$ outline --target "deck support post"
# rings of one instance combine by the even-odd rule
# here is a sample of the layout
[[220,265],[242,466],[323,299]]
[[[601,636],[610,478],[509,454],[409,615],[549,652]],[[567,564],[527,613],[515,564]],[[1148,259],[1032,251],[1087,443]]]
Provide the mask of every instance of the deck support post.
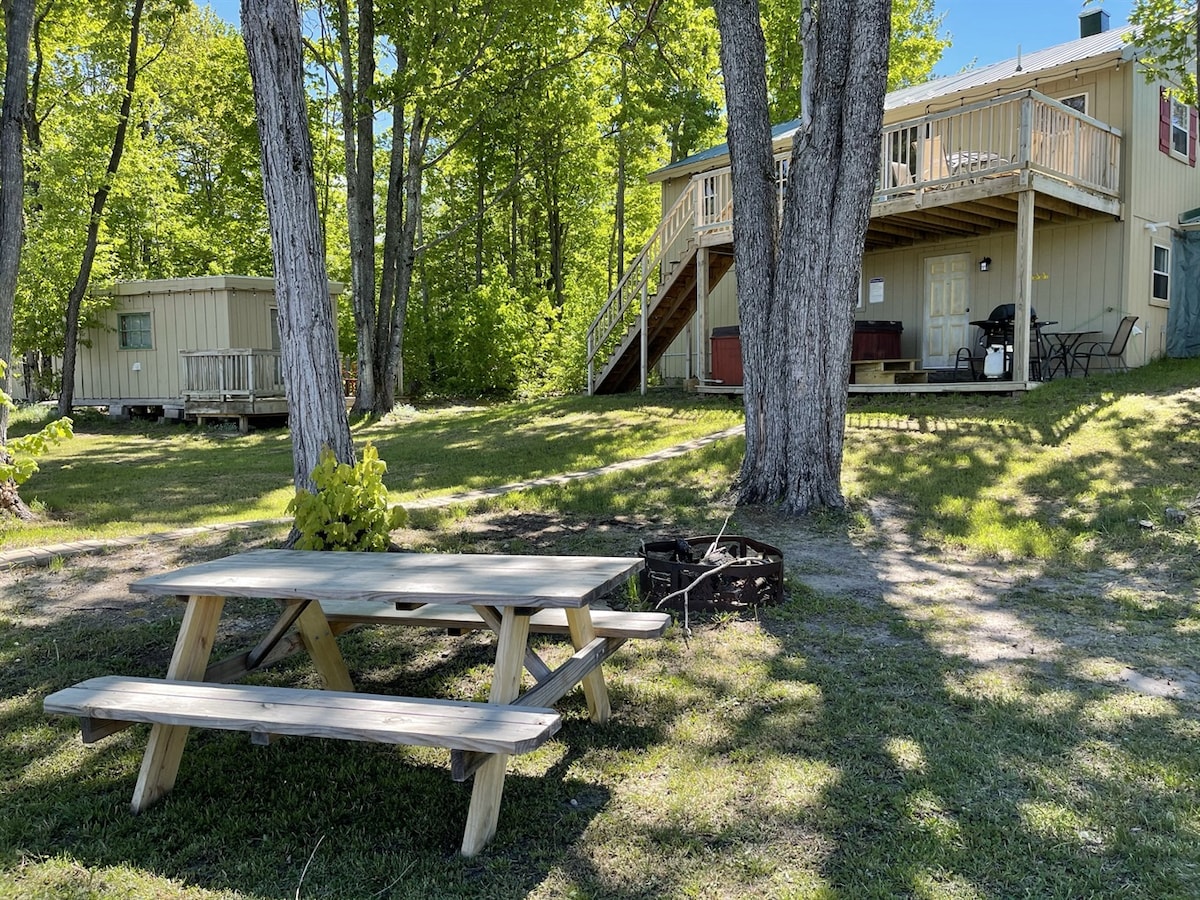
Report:
[[696,270],[697,274],[696,287],[696,295],[697,311],[695,320],[697,324],[696,345],[697,364],[698,368],[697,377],[703,381],[709,370],[707,363],[706,316],[709,282],[709,263],[708,248],[699,245],[696,252]]
[[1012,377],[1013,381],[1029,382],[1030,373],[1030,315],[1032,291],[1032,270],[1035,193],[1030,188],[1019,192],[1016,236],[1015,303],[1013,329],[1013,344]]
[[648,352],[648,264],[647,259],[643,257],[641,268],[640,335],[640,392],[643,396],[647,393],[648,368],[647,364]]

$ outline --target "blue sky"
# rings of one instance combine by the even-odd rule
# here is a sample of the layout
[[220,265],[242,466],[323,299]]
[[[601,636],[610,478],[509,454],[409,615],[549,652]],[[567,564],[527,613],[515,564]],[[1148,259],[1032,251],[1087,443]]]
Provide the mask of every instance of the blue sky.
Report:
[[[1047,48],[1079,37],[1079,14],[1083,9],[1082,0],[1000,0],[996,3],[985,0],[937,0],[936,6],[939,13],[943,13],[942,31],[949,34],[954,41],[933,71],[938,75],[955,74],[974,60],[978,66],[1016,57],[1018,44],[1026,52]],[[1133,0],[1104,0],[1101,6],[1110,16],[1110,29],[1126,24]]]
[[[1082,0],[936,0],[937,11],[944,14],[942,30],[952,35],[953,43],[934,70],[937,75],[953,74],[975,61],[978,66],[1016,57],[1018,44],[1026,52],[1042,49],[1079,37],[1079,14],[1082,9]],[[1102,6],[1109,14],[1111,27],[1126,24],[1133,0],[1104,0]],[[209,0],[209,4],[219,16],[235,24],[239,18],[239,0]]]

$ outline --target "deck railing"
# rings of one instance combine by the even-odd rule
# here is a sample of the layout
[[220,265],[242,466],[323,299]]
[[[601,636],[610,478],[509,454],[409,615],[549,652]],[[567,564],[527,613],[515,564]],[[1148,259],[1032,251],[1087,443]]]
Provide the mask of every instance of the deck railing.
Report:
[[1119,197],[1121,131],[1034,91],[1024,91],[887,126],[882,130],[876,201],[934,188],[946,188],[1029,169],[1106,196]]
[[249,400],[284,397],[280,352],[276,350],[234,348],[236,349],[185,351],[180,352],[183,369],[183,399]]

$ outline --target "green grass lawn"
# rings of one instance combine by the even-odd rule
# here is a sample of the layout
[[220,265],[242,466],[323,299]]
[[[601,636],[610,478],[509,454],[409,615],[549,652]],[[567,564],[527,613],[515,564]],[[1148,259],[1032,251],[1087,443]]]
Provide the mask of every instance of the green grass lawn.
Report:
[[[1128,376],[1053,383],[1024,397],[854,398],[848,420],[846,473],[850,510],[789,523],[766,510],[733,510],[728,487],[743,448],[737,438],[650,467],[416,515],[399,539],[413,549],[489,552],[632,553],[641,539],[728,526],[788,546],[788,602],[751,616],[711,616],[660,641],[626,644],[605,666],[615,713],[609,726],[593,727],[577,693],[563,700],[564,727],[551,743],[511,763],[496,841],[473,861],[456,856],[470,789],[450,782],[443,752],[295,738],[256,748],[241,734],[194,732],[173,794],[139,817],[127,811],[147,731],[139,727],[86,748],[72,723],[43,716],[40,698],[65,684],[107,672],[162,675],[181,609],[121,596],[88,605],[88,586],[138,577],[124,552],[7,573],[0,602],[0,897],[392,898],[1200,897],[1200,530],[1200,362],[1160,363]],[[663,394],[642,400],[585,398],[483,409],[407,412],[358,432],[379,445],[396,499],[508,482],[622,459],[736,423],[738,407]],[[212,521],[285,490],[289,455],[284,434],[232,435],[104,427],[91,454],[63,447],[30,486],[67,528],[129,530]],[[481,698],[490,659],[489,640],[372,627],[342,638],[343,653],[361,690]],[[69,498],[88,496],[79,468],[124,460],[119,493],[131,516],[97,507],[85,524]],[[172,547],[164,564],[178,565],[280,540],[277,528],[196,539]],[[152,509],[174,459],[196,478],[174,500],[190,510]],[[316,684],[312,667],[298,656],[256,678],[270,684]],[[223,629],[217,654],[242,648],[265,602]],[[545,655],[563,658],[567,645],[544,638]],[[1167,506],[1189,512],[1182,525],[1165,517]]]
[[[266,430],[243,436],[228,430],[209,430],[143,423],[111,423],[96,415],[83,415],[76,428],[77,436],[41,460],[41,472],[24,487],[23,496],[47,515],[33,526],[0,522],[0,546],[11,548],[98,537],[148,533],[221,522],[281,517],[291,495],[292,449],[286,429]],[[394,502],[501,485],[520,480],[576,471],[640,456],[740,423],[740,407],[727,401],[666,394],[648,401],[633,397],[583,398],[497,406],[447,408],[425,411],[401,408],[383,421],[355,428],[357,441],[373,440],[389,467],[385,480]],[[29,419],[14,423],[14,434],[35,424]]]

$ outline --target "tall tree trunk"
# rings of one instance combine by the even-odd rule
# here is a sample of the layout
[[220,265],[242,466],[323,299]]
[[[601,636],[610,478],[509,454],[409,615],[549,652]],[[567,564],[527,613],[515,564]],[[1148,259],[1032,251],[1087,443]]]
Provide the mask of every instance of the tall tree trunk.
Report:
[[[408,126],[406,114],[407,96],[398,91],[393,100],[392,121],[392,140],[389,152],[389,168],[385,199],[385,216],[378,314],[373,353],[376,384],[384,385],[386,364],[390,349],[392,311],[396,296],[399,276],[398,266],[405,213],[405,182]],[[377,391],[375,398],[376,405],[372,411],[382,415],[389,411],[395,396],[381,397]],[[401,69],[408,62],[404,50],[398,50]],[[420,124],[419,110],[414,116],[414,124]]]
[[626,257],[626,223],[625,218],[626,196],[626,180],[628,163],[627,120],[625,114],[625,105],[629,90],[626,58],[622,56],[620,67],[621,106],[618,116],[616,137],[618,148],[615,203],[616,259],[615,283],[619,283],[624,274]]
[[840,483],[853,315],[881,131],[890,31],[890,0],[822,0],[814,16],[810,0],[804,0],[801,27],[804,50],[801,123],[794,142],[782,229],[776,242],[775,190],[765,78],[765,52],[757,0],[716,0],[727,99],[734,202],[734,236],[745,381],[746,453],[738,480],[739,502],[779,502],[790,513],[845,506]]
[[[0,388],[6,397],[11,394],[14,302],[18,279],[23,238],[24,173],[22,139],[26,108],[29,62],[29,47],[34,15],[34,0],[6,0],[3,4],[6,46],[6,64],[3,102],[0,108],[0,360],[5,366]],[[10,480],[0,486],[0,507],[23,519],[32,518],[32,513],[19,496],[15,482]],[[8,406],[0,402],[0,459],[8,460],[7,448]]]
[[484,282],[484,266],[486,197],[485,192],[486,167],[482,147],[476,150],[476,180],[474,246],[475,285],[480,288]]
[[377,390],[376,377],[378,361],[375,355],[377,321],[375,268],[374,117],[370,91],[374,82],[374,25],[373,0],[359,0],[358,11],[357,67],[351,47],[351,25],[347,0],[338,0],[339,45],[342,73],[339,95],[341,103],[347,192],[348,233],[350,246],[352,298],[357,340],[358,384],[355,406],[356,412],[366,412],[374,408]]
[[[0,359],[6,366],[0,387],[6,394],[11,394],[14,304],[24,235],[23,209],[24,197],[24,171],[22,138],[26,112],[29,66],[29,50],[34,14],[34,0],[6,0],[3,4],[6,44],[6,62],[3,103],[0,109]],[[7,442],[8,407],[0,403],[0,448]]]
[[322,449],[328,446],[340,462],[354,463],[355,458],[342,391],[335,329],[316,196],[312,149],[304,84],[300,20],[296,0],[241,0],[241,20],[252,79],[260,140],[264,191],[270,226],[281,336],[283,370],[293,447],[295,487],[313,489],[311,475]]
[[57,409],[59,416],[67,416],[72,412],[75,367],[77,351],[79,319],[82,302],[89,286],[104,209],[123,155],[133,97],[138,71],[137,63],[140,37],[140,24],[145,0],[134,0],[131,14],[125,86],[108,165],[103,180],[93,197],[84,249],[78,274],[68,296],[62,370],[62,385]]
[[428,124],[419,106],[414,112],[408,137],[407,156],[404,171],[404,202],[403,221],[396,246],[395,273],[395,291],[387,324],[388,346],[380,349],[380,356],[385,362],[381,376],[376,409],[381,415],[391,409],[395,402],[395,392],[401,378],[404,334],[407,320],[408,301],[411,294],[416,258],[416,236],[420,225],[425,153],[429,139]]

